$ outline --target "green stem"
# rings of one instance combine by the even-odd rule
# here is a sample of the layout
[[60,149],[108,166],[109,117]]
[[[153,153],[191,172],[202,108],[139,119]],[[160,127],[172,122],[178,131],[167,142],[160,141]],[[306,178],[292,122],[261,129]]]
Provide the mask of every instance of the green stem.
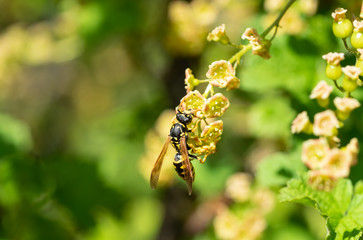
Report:
[[208,85],[204,93],[203,94],[204,97],[207,98],[209,93],[211,93],[212,96],[214,94],[213,85],[209,84]]
[[333,80],[334,84],[337,89],[343,93],[346,91],[340,86],[338,84],[336,80]]
[[280,13],[279,15],[271,25],[260,35],[263,39],[274,27],[278,27],[280,21],[286,12],[289,8],[296,0],[289,0],[289,1],[284,8]]
[[356,56],[356,58],[359,58],[359,54],[357,50],[350,48],[347,43],[346,38],[343,38],[342,40],[346,49],[352,54]]
[[[275,27],[277,28],[281,19],[289,8],[296,0],[289,0],[289,1],[279,15],[275,20],[260,36],[263,38]],[[246,45],[244,45],[240,51],[239,51],[229,59],[230,64],[231,63],[235,62],[239,63],[239,62],[241,58],[246,52],[252,48],[252,45],[250,44]],[[276,30],[275,32],[274,36],[276,34]]]
[[234,63],[232,62],[239,62],[242,56],[253,47],[252,46],[251,44],[247,44],[249,45],[244,45],[242,49],[232,56],[228,61],[232,64]]
[[199,83],[205,83],[211,81],[208,79],[204,79],[206,80],[198,80]]

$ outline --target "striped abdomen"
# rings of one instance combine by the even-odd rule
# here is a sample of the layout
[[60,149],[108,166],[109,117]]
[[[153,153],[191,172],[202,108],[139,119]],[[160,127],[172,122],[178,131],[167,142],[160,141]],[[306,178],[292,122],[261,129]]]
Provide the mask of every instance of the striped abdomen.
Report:
[[[173,164],[176,171],[180,177],[184,180],[186,180],[184,169],[188,166],[183,165],[182,157],[180,153],[176,153]],[[195,171],[193,166],[191,162],[190,163],[191,168],[192,172],[193,180],[194,182],[195,176]]]

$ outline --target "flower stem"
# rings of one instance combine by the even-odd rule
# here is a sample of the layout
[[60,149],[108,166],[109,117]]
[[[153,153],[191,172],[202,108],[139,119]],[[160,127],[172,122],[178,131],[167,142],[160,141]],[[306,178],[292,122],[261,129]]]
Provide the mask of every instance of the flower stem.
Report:
[[263,39],[275,26],[277,28],[279,24],[280,21],[286,12],[289,8],[296,0],[289,0],[289,1],[284,8],[280,13],[279,15],[271,25],[260,35]]
[[357,50],[350,48],[347,43],[346,38],[343,38],[342,40],[346,49],[352,54],[356,56],[356,58],[359,58],[359,54]]
[[214,94],[213,85],[209,84],[208,85],[204,93],[203,94],[204,97],[207,98],[209,93],[211,93],[212,96]]
[[337,89],[343,93],[346,91],[340,86],[338,84],[336,80],[333,80],[334,84]]
[[246,45],[244,45],[242,49],[232,56],[228,61],[232,64],[235,62],[237,62],[238,63],[243,55],[249,50],[252,48],[252,45],[250,44]]

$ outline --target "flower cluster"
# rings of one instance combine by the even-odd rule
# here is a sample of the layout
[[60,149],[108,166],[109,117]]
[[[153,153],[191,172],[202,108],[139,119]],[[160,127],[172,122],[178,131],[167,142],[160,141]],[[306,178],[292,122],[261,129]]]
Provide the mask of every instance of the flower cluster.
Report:
[[193,154],[197,154],[199,156],[205,156],[201,161],[203,164],[207,156],[216,152],[216,145],[219,140],[221,135],[223,131],[223,123],[221,120],[217,120],[210,123],[206,122],[210,118],[214,118],[222,116],[225,111],[230,105],[229,101],[223,94],[219,93],[215,94],[209,98],[205,98],[198,90],[194,90],[183,97],[179,106],[183,110],[192,110],[194,117],[193,121],[191,124],[192,132],[190,133],[188,142],[192,148]]
[[[225,88],[228,90],[239,88],[240,80],[235,75],[235,69],[229,61],[223,60],[218,60],[209,65],[209,69],[206,74],[207,79],[202,80],[196,79],[189,67],[185,72],[185,86],[187,93],[181,100],[178,108],[182,110],[191,110],[195,118],[191,124],[192,131],[190,134],[188,142],[192,148],[193,153],[204,158],[200,160],[203,164],[207,156],[216,152],[216,145],[219,140],[223,130],[223,122],[214,118],[221,117],[230,105],[229,100],[221,93],[214,93],[214,87]],[[209,83],[202,95],[198,90],[193,89],[201,83]],[[224,28],[223,28],[212,31],[212,35],[217,35],[218,30],[223,30]],[[208,123],[209,119],[213,119],[211,123]]]
[[219,207],[213,222],[215,233],[218,239],[230,240],[245,239],[252,240],[260,238],[267,225],[265,217],[274,207],[275,203],[275,197],[274,193],[267,189],[252,187],[252,177],[246,173],[236,173],[227,180],[225,194],[230,203],[229,205],[225,204]]
[[[309,139],[303,143],[302,160],[306,166],[310,168],[310,181],[320,189],[330,189],[334,180],[348,176],[351,166],[356,163],[358,149],[358,141],[354,137],[346,147],[339,148],[340,139],[337,137],[338,133],[338,129],[342,126],[342,121],[346,120],[354,109],[361,105],[356,99],[347,97],[336,97],[333,102],[336,108],[335,112],[329,109],[315,114],[313,123],[311,123],[306,111],[301,112],[295,119],[292,124],[291,129],[292,133],[301,133],[312,134],[318,137],[317,139]],[[319,104],[323,107],[327,106],[329,102],[329,96],[332,91],[332,87],[328,85],[325,81],[320,81],[311,93],[310,98],[317,99]]]
[[[316,189],[325,190],[331,189],[337,179],[348,177],[352,165],[356,164],[359,147],[357,138],[352,138],[346,146],[340,147],[340,140],[338,137],[338,131],[343,125],[343,121],[349,118],[352,111],[360,106],[360,103],[350,95],[358,86],[363,85],[358,76],[362,75],[363,63],[361,65],[363,49],[357,49],[356,52],[349,48],[357,57],[355,66],[350,65],[343,67],[340,64],[344,58],[344,54],[333,52],[323,55],[323,59],[327,61],[326,74],[333,82],[337,89],[344,93],[344,97],[335,97],[333,101],[336,110],[327,109],[316,114],[311,123],[306,111],[304,111],[297,116],[293,122],[291,128],[292,133],[301,133],[312,134],[319,138],[306,140],[303,144],[302,149],[302,161],[309,169],[309,181]],[[337,37],[345,39],[350,36],[352,45],[356,48],[363,47],[353,43],[354,33],[363,32],[363,22],[358,20],[354,20],[353,24],[346,17],[347,10],[338,7],[332,15],[334,20],[333,25],[333,32]],[[321,107],[328,108],[329,104],[329,97],[334,88],[326,82],[321,80],[312,91],[310,98],[315,99]],[[343,75],[343,79],[340,86],[337,80]]]

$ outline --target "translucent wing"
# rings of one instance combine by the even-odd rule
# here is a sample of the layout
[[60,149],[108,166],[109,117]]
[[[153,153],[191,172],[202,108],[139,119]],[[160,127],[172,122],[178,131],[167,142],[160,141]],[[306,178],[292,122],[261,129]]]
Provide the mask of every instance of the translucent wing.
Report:
[[170,138],[169,135],[157,159],[151,172],[150,181],[150,185],[153,190],[156,188],[158,181],[160,173],[164,158],[168,148],[170,142]]
[[183,167],[184,174],[183,174],[185,178],[183,179],[185,180],[187,184],[189,196],[192,192],[192,184],[194,180],[194,178],[190,161],[187,149],[187,145],[185,136],[184,136],[180,138],[180,142],[182,159],[184,168]]

